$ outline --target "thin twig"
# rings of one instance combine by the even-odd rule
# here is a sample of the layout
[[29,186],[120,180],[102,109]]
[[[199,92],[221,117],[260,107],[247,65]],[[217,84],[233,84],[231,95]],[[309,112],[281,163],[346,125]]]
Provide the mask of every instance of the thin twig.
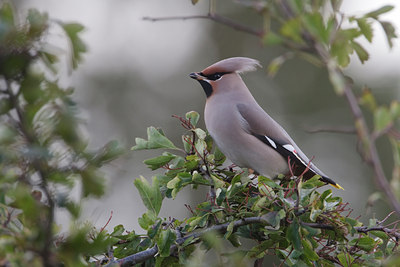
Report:
[[219,15],[215,13],[210,13],[206,15],[179,16],[157,17],[143,17],[143,20],[155,22],[162,21],[180,20],[203,19],[208,19],[221,24],[227,26],[236,30],[260,37],[264,34],[262,30],[255,30],[254,28],[238,23],[235,21],[226,17]]
[[320,133],[324,132],[331,133],[350,134],[355,134],[357,133],[355,128],[354,127],[344,126],[340,127],[336,126],[334,127],[327,126],[323,127],[317,127],[305,130],[309,133]]

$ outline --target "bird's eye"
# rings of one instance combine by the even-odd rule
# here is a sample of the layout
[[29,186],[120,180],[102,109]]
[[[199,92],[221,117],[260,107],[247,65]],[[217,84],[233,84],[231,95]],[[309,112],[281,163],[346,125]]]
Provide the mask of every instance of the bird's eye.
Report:
[[209,75],[207,78],[211,80],[215,81],[221,78],[225,73],[214,73],[216,74]]
[[221,77],[223,76],[220,74],[215,74],[212,76],[213,80],[216,80],[220,78]]

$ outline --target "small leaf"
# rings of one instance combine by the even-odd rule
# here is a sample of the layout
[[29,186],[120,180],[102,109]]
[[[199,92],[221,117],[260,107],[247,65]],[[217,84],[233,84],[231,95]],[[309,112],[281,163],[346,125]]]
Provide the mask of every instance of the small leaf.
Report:
[[285,209],[281,209],[278,213],[278,211],[272,211],[262,216],[262,218],[266,220],[271,226],[275,228],[280,226],[280,222],[284,217],[285,219],[286,214],[284,210]]
[[173,149],[179,149],[163,134],[162,130],[158,129],[154,127],[150,127],[148,128],[147,129],[147,136],[148,140],[145,140],[141,138],[137,138],[135,139],[136,145],[131,149],[133,150],[154,149],[162,148]]
[[390,22],[380,21],[379,21],[381,25],[382,26],[384,31],[390,48],[394,47],[393,46],[393,39],[397,38],[396,31],[394,27]]
[[367,17],[371,17],[377,19],[378,17],[379,16],[390,11],[395,7],[391,5],[386,5],[374,11],[370,12],[365,15]]
[[354,239],[349,242],[349,245],[354,246],[356,246],[367,252],[371,252],[375,247],[376,245],[376,241],[372,238],[368,236],[363,237]]
[[227,228],[227,230],[224,236],[225,239],[228,239],[231,235],[233,233],[234,225],[234,221],[233,221],[231,222],[230,222]]
[[160,210],[162,203],[162,198],[161,193],[158,186],[158,182],[156,178],[157,177],[153,177],[151,187],[150,185],[146,179],[142,176],[140,176],[140,179],[135,179],[134,184],[137,189],[138,190],[144,204],[148,209],[151,212],[156,216],[157,216]]
[[194,129],[194,131],[199,139],[204,140],[205,140],[205,139],[207,135],[205,131],[199,128],[195,128],[197,129]]
[[294,18],[286,21],[282,26],[280,30],[281,34],[284,36],[289,38],[298,43],[303,43],[303,39],[301,36],[301,30],[302,32],[301,24],[299,20],[299,18]]
[[157,241],[157,244],[159,251],[161,257],[166,257],[170,256],[170,248],[172,244],[174,244],[176,237],[175,233],[170,230],[172,229],[168,229],[164,231],[161,231],[161,233]]
[[354,259],[347,253],[346,254],[342,253],[341,253],[337,255],[337,257],[342,265],[345,267],[347,267],[351,266],[352,263]]
[[377,104],[374,96],[371,92],[367,87],[364,87],[363,90],[362,95],[359,100],[360,104],[366,106],[370,111],[374,112],[377,108]]
[[195,5],[200,1],[198,0],[191,0],[192,4]]
[[367,51],[357,42],[356,41],[352,41],[351,44],[357,55],[361,62],[362,63],[363,63],[369,59],[369,55]]
[[200,118],[200,116],[198,112],[194,111],[190,111],[185,114],[186,119],[191,121],[189,122],[194,126],[196,126]]
[[151,170],[155,170],[165,165],[175,158],[176,156],[170,153],[163,153],[163,155],[153,158],[145,160],[144,162]]
[[295,219],[294,219],[287,229],[286,237],[296,250],[301,251],[302,244],[301,243],[301,238],[299,230],[300,228],[298,221]]
[[215,176],[216,175],[211,174],[211,177],[214,183],[214,185],[216,189],[219,188],[225,187],[225,182],[224,182]]
[[372,28],[371,23],[369,23],[365,17],[364,18],[360,18],[356,20],[359,27],[361,31],[361,32],[370,43],[372,42],[373,33],[373,29]]
[[259,211],[264,209],[265,207],[265,203],[267,203],[267,197],[263,197],[261,198],[255,202],[252,208],[253,211]]
[[81,24],[75,23],[61,23],[60,25],[62,26],[65,32],[70,40],[72,47],[72,51],[71,60],[73,68],[74,69],[75,69],[82,58],[82,53],[86,52],[86,46],[82,40],[79,36],[80,32],[84,30],[84,28]]
[[181,181],[182,180],[178,177],[176,177],[174,178],[167,183],[167,188],[172,189],[177,188],[179,184]]
[[376,132],[380,132],[385,129],[391,124],[392,124],[392,118],[389,109],[386,107],[379,107],[374,113],[374,129]]
[[277,34],[271,31],[270,31],[266,34],[265,34],[262,40],[264,45],[279,45],[283,43],[284,41],[282,37],[281,37]]
[[303,251],[304,255],[311,261],[315,261],[319,260],[319,257],[317,253],[315,252],[313,247],[311,243],[308,239],[302,239]]

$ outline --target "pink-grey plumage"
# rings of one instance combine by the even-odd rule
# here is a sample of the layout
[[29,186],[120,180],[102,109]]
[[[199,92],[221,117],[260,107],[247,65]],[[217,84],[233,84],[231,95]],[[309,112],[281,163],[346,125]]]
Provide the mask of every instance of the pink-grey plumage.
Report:
[[295,175],[299,175],[308,168],[304,175],[307,180],[316,174],[321,176],[321,180],[338,188],[342,188],[315,166],[299,148],[285,130],[260,107],[244,83],[239,74],[257,69],[260,65],[257,60],[243,57],[233,57],[218,62],[197,73],[191,73],[190,77],[200,82],[207,96],[204,114],[207,129],[219,148],[232,162],[241,167],[251,168],[260,174],[273,178],[280,174],[290,175],[288,161],[292,165],[291,169]]

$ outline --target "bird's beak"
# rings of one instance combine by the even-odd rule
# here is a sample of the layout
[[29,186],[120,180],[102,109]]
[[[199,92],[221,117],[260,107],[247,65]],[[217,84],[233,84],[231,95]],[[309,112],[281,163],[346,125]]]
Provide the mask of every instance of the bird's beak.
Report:
[[189,76],[191,78],[200,81],[198,80],[202,80],[205,78],[201,75],[199,74],[201,73],[190,73]]

